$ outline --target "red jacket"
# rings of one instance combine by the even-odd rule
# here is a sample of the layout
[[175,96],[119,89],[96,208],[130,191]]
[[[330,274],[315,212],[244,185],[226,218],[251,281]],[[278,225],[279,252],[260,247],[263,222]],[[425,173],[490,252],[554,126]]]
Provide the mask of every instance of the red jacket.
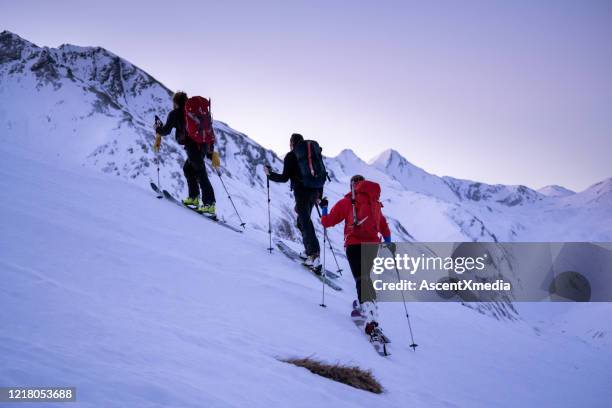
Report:
[[[386,220],[380,209],[383,205],[379,203],[380,193],[380,186],[376,183],[369,181],[363,181],[355,184],[356,206],[358,213],[358,221],[365,221],[360,225],[354,226],[353,206],[351,200],[351,193],[349,193],[334,205],[328,215],[323,215],[321,219],[323,226],[327,228],[336,225],[344,220],[345,223],[344,228],[345,246],[364,243],[381,243],[380,234],[384,237],[390,237],[391,234]],[[370,202],[377,204],[370,206]],[[377,214],[370,214],[373,210]]]

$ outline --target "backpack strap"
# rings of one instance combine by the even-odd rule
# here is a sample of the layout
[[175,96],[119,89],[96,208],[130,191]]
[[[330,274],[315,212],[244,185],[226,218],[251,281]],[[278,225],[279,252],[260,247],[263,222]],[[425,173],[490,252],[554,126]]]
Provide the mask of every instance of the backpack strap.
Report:
[[356,226],[358,221],[357,217],[356,200],[356,196],[355,192],[354,183],[351,183],[351,200],[353,219],[353,226]]
[[312,159],[312,144],[309,142],[307,142],[308,162],[309,169],[312,176],[315,177],[316,175]]

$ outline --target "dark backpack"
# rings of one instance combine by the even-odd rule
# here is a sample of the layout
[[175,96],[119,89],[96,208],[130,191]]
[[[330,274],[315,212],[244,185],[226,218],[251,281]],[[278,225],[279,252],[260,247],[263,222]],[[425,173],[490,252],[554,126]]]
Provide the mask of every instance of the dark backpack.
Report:
[[314,189],[324,188],[323,187],[327,178],[327,173],[322,155],[322,149],[316,141],[308,140],[304,140],[297,143],[294,147],[293,151],[297,159],[300,176],[301,181],[304,187]]

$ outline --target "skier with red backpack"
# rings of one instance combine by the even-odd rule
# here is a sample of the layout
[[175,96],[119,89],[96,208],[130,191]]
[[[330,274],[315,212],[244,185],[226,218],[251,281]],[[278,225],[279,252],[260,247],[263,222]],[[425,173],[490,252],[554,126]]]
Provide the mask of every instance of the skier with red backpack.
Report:
[[[154,146],[155,151],[159,151],[161,142],[161,136],[167,136],[174,128],[176,141],[185,148],[187,158],[183,166],[183,170],[187,183],[189,196],[181,202],[186,206],[194,207],[199,212],[205,215],[214,216],[216,203],[214,191],[207,174],[204,162],[204,157],[211,159],[213,167],[218,168],[220,164],[218,153],[214,151],[215,136],[213,131],[209,100],[199,96],[188,98],[184,92],[176,92],[173,97],[173,103],[174,109],[169,113],[165,124],[156,121],[155,129],[157,136]],[[201,190],[202,203],[200,207],[200,191]]]
[[365,319],[365,330],[368,335],[373,336],[382,333],[378,327],[378,311],[376,303],[376,295],[369,274],[378,251],[378,245],[362,245],[366,244],[380,244],[382,235],[385,243],[391,243],[391,234],[386,220],[381,210],[382,206],[379,200],[381,190],[379,184],[366,180],[360,175],[356,175],[351,178],[351,191],[335,204],[328,214],[328,202],[326,198],[320,200],[322,226],[326,228],[334,226],[344,221],[344,233],[346,254],[356,285],[358,300],[353,303],[353,318],[358,317]]

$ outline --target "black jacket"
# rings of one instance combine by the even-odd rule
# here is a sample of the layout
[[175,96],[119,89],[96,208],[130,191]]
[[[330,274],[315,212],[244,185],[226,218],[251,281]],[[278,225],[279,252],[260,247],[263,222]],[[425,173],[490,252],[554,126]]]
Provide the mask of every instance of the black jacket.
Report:
[[323,189],[313,189],[304,187],[302,181],[297,158],[294,152],[290,150],[286,155],[284,159],[282,173],[269,172],[270,181],[284,183],[290,180],[291,188],[296,194],[312,192],[314,190],[321,190],[321,194]]
[[185,127],[184,108],[176,108],[169,113],[166,121],[164,125],[156,129],[156,132],[163,136],[169,135],[172,129],[176,129],[175,134],[176,139],[179,144],[184,145],[187,138]]

